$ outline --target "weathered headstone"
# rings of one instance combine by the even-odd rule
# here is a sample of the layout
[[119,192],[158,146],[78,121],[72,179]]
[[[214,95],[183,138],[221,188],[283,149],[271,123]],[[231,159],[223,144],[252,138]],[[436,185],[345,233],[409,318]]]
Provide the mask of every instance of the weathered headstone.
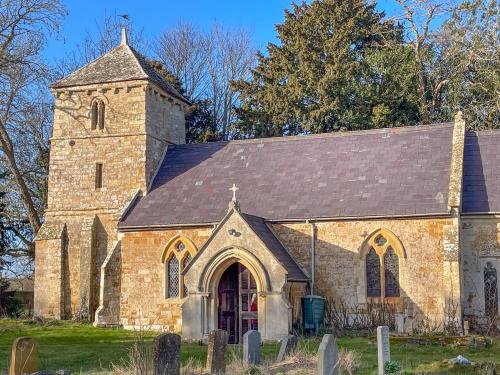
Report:
[[294,351],[298,341],[297,337],[293,335],[287,335],[287,336],[283,338],[278,355],[277,360],[277,362],[281,362],[287,356]]
[[404,325],[404,332],[410,335],[412,335],[414,332],[414,319],[412,316],[408,316],[405,318]]
[[465,320],[467,321],[464,321],[464,335],[467,336],[469,335],[469,331],[470,327],[469,325],[469,321]]
[[390,361],[390,355],[389,332],[389,328],[386,326],[379,326],[377,329],[377,338],[378,360],[378,375],[384,375],[384,367],[385,363]]
[[209,333],[208,341],[207,363],[206,367],[210,374],[224,374],[226,367],[225,355],[228,341],[228,331],[217,329],[219,330],[214,330]]
[[337,346],[336,341],[333,335],[329,334],[325,334],[319,347],[318,352],[318,375],[337,375],[339,372],[339,365],[338,350]]
[[20,337],[15,340],[13,344],[12,351],[11,363],[10,368],[10,375],[15,375],[30,374],[34,372],[38,371],[38,344],[34,338],[26,337]]
[[404,333],[405,318],[403,313],[396,313],[395,317],[395,321],[396,329],[397,333],[400,334]]
[[250,364],[255,364],[259,363],[260,359],[260,352],[261,336],[259,331],[253,330],[248,330],[243,336],[243,361]]
[[179,335],[171,333],[167,333],[159,335],[155,338],[154,347],[154,375],[180,375],[180,347],[181,339]]

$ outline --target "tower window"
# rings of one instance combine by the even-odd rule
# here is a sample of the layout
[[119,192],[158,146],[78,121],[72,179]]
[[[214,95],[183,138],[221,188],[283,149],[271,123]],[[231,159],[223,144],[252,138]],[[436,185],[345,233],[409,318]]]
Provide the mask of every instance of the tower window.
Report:
[[101,163],[96,163],[95,185],[96,190],[97,189],[102,188],[102,182],[103,164]]
[[91,129],[94,130],[98,128],[102,130],[103,128],[104,130],[105,116],[105,105],[103,101],[101,100],[96,100],[92,103],[91,112]]

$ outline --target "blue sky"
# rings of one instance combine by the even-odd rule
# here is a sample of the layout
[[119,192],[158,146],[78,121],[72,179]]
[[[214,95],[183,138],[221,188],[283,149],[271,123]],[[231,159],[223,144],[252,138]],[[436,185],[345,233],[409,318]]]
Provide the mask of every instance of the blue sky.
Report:
[[[216,20],[230,26],[244,26],[252,31],[258,49],[264,48],[269,41],[276,41],[276,35],[274,25],[283,21],[283,12],[285,8],[289,8],[292,2],[288,0],[263,0],[241,1],[220,0],[216,1],[200,0],[181,1],[163,0],[62,0],[70,14],[62,21],[60,36],[56,39],[50,38],[44,54],[49,60],[61,58],[83,40],[86,30],[95,30],[106,14],[128,14],[138,28],[144,28],[145,37],[156,36],[163,30],[175,24],[181,19],[206,28]],[[394,0],[380,0],[377,7],[391,15],[398,9]]]

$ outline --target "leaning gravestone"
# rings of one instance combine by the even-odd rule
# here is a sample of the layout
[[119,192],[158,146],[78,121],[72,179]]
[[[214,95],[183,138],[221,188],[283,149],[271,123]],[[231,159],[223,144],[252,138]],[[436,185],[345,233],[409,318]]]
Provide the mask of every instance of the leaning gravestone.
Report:
[[34,372],[38,371],[38,344],[34,338],[26,337],[20,337],[15,340],[13,344],[12,351],[11,363],[10,368],[10,375],[15,375],[30,374]]
[[214,330],[209,333],[208,341],[207,363],[206,367],[210,374],[224,374],[226,369],[225,354],[227,346],[228,340],[228,331],[217,329],[219,330]]
[[287,335],[287,336],[283,338],[278,355],[277,360],[277,362],[281,362],[287,356],[294,351],[298,341],[297,337],[293,335]]
[[181,339],[179,335],[171,333],[167,333],[159,335],[155,338],[154,347],[154,375],[180,375],[180,347]]
[[325,334],[319,347],[318,352],[318,375],[338,375],[339,371],[338,354],[338,350],[337,346],[336,341],[333,335],[329,334]]
[[384,369],[385,363],[390,361],[390,355],[389,332],[389,328],[386,326],[379,326],[377,329],[377,338],[378,360],[378,375],[384,375]]
[[251,364],[258,364],[260,360],[260,352],[261,336],[259,331],[253,330],[248,330],[243,336],[243,362]]

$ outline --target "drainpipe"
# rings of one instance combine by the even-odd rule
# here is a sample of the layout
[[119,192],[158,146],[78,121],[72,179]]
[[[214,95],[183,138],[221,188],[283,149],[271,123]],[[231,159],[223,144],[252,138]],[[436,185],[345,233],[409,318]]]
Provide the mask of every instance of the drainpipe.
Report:
[[308,220],[306,220],[306,224],[310,224],[311,230],[311,295],[314,295],[315,273],[315,250],[316,234],[315,225],[312,221]]

